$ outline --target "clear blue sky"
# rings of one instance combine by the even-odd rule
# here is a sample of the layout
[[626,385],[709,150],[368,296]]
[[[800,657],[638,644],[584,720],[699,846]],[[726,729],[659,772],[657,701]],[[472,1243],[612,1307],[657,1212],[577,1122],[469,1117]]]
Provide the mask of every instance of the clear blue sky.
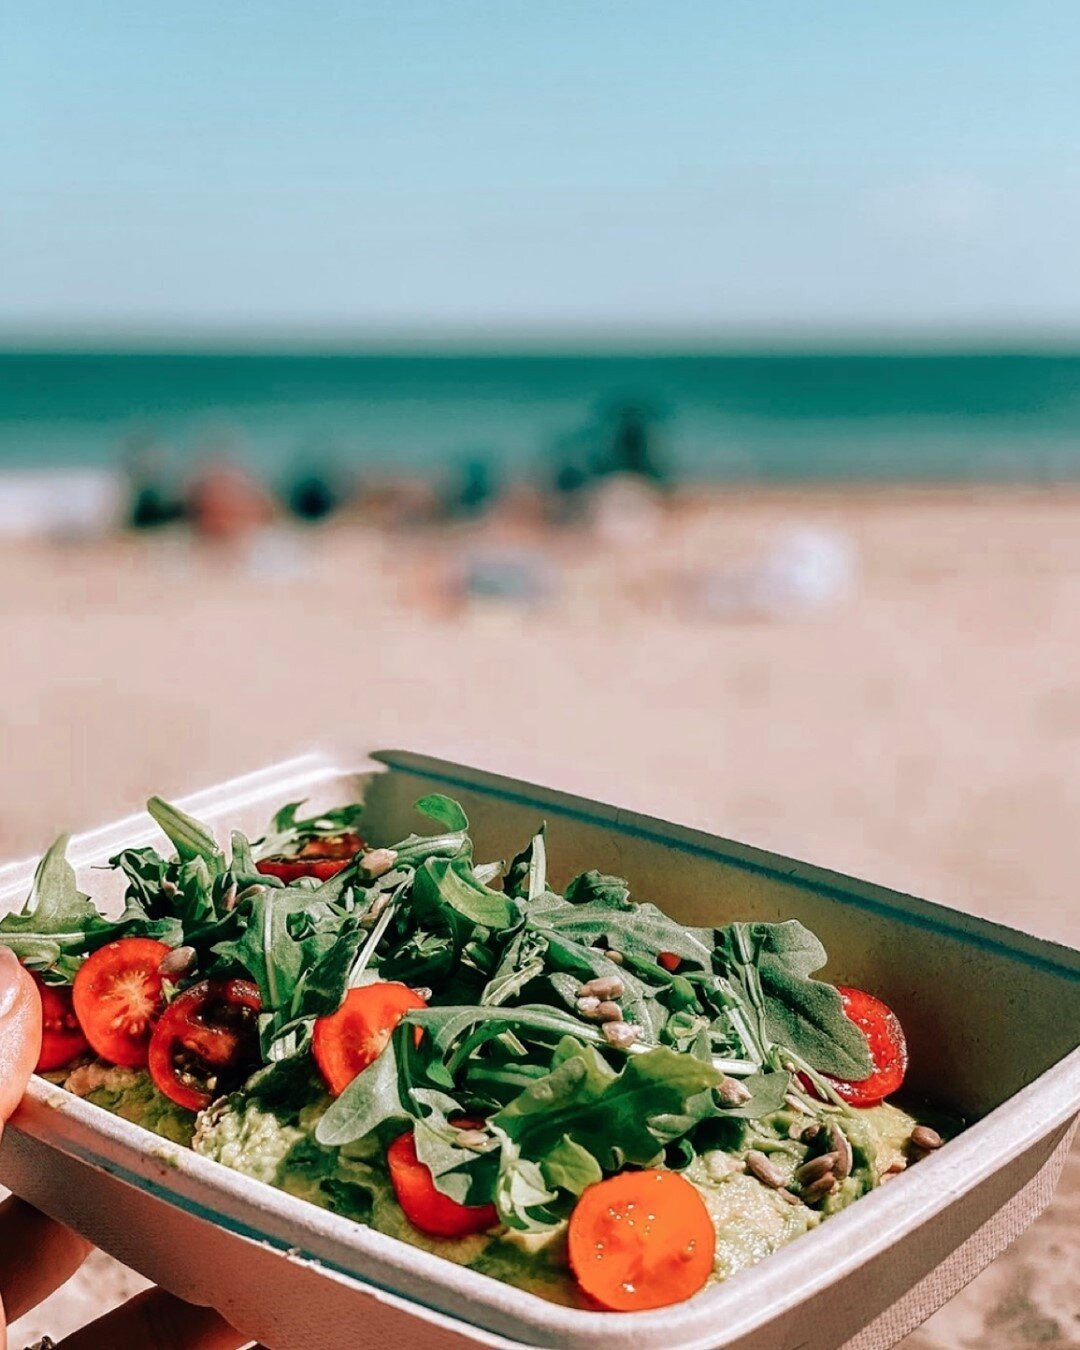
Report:
[[455,0],[328,3],[324,0],[137,0],[7,0],[0,13],[0,329],[399,333],[612,332],[626,336],[826,330],[1080,332],[1080,5],[1064,0],[870,0],[830,3],[727,0]]

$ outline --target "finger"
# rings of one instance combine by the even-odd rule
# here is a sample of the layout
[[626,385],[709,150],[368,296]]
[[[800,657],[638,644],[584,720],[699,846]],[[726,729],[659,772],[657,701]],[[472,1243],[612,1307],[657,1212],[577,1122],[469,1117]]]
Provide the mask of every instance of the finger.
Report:
[[41,1038],[41,1002],[33,980],[8,947],[0,946],[0,1130],[21,1099],[40,1052]]
[[77,1331],[57,1344],[57,1350],[115,1350],[119,1347],[138,1347],[142,1350],[238,1350],[250,1344],[250,1338],[240,1335],[213,1310],[188,1304],[159,1289],[150,1289]]
[[34,1307],[65,1282],[79,1267],[92,1247],[85,1240],[20,1200],[12,1197],[0,1204],[0,1301],[10,1322]]

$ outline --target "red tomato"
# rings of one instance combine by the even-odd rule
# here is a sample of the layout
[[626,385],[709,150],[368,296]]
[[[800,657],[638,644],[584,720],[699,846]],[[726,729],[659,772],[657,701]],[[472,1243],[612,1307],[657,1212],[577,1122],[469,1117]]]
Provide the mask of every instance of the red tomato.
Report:
[[[355,1077],[372,1063],[384,1050],[394,1029],[408,1011],[426,1007],[426,1002],[410,988],[397,982],[378,982],[349,990],[343,1003],[335,1013],[317,1019],[314,1026],[312,1049],[318,1066],[333,1095],[338,1096]],[[414,1035],[418,1044],[422,1033],[418,1026]]]
[[[398,1201],[409,1222],[420,1231],[435,1237],[458,1238],[488,1230],[498,1223],[495,1205],[464,1206],[437,1190],[430,1170],[418,1157],[412,1131],[398,1137],[388,1148],[387,1157],[391,1180]],[[470,1126],[474,1122],[460,1121],[458,1127]]]
[[245,979],[205,980],[184,991],[168,1005],[153,1031],[149,1047],[148,1068],[157,1088],[178,1105],[196,1112],[206,1107],[215,1097],[238,1086],[259,1061],[257,1017],[262,1002],[256,985]]
[[658,964],[663,968],[670,973],[676,972],[681,963],[681,958],[674,952],[663,951],[658,954]]
[[656,1169],[624,1172],[586,1188],[570,1216],[568,1231],[568,1251],[571,1268],[582,1290],[604,1309],[627,1312],[661,1308],[688,1298],[703,1288],[714,1266],[716,1234],[708,1209],[696,1188],[678,1173]]
[[900,1089],[908,1064],[908,1052],[903,1029],[897,1017],[885,1003],[864,991],[849,987],[837,986],[843,1002],[845,1015],[865,1034],[874,1068],[866,1079],[852,1082],[826,1076],[838,1094],[848,1103],[860,1107],[874,1106]]
[[148,938],[130,937],[107,944],[88,957],[76,976],[73,988],[74,1011],[90,1045],[101,1058],[120,1066],[138,1068],[145,1066],[152,1027],[163,1006],[162,983],[158,966],[171,949],[163,943]]
[[46,985],[35,973],[33,977],[38,989],[42,1006],[42,1045],[36,1068],[38,1072],[63,1068],[90,1046],[80,1026],[73,1007],[73,992],[69,986]]
[[317,837],[308,841],[295,855],[276,855],[259,861],[256,865],[260,873],[277,877],[287,884],[301,877],[311,876],[321,880],[327,880],[345,868],[365,845],[364,840],[355,833],[345,833],[340,835]]

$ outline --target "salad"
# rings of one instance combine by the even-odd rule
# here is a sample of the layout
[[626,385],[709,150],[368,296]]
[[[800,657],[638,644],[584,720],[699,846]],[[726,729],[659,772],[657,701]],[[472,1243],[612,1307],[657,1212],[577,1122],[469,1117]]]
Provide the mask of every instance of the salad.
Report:
[[827,957],[819,940],[797,921],[688,928],[632,896],[625,880],[588,870],[559,891],[549,881],[544,826],[509,863],[476,860],[461,806],[436,793],[415,803],[436,831],[384,845],[365,841],[359,804],[304,817],[301,802],[284,806],[258,840],[234,831],[226,847],[201,823],[156,797],[147,806],[174,851],[132,846],[109,860],[126,881],[124,913],[108,919],[78,887],[61,838],[41,860],[23,911],[0,918],[0,938],[36,976],[42,996],[45,1028],[38,1071],[86,1099],[245,1174],[460,1263],[563,1303],[622,1312],[672,1305],[762,1259],[940,1146],[948,1127],[887,1100],[903,1086],[908,1052],[898,1018],[873,994],[815,980]]

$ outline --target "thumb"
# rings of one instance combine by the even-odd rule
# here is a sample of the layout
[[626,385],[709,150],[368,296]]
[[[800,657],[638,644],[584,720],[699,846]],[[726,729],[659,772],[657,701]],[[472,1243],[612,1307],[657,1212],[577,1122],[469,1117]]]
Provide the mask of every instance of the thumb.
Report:
[[0,946],[0,1129],[21,1100],[29,1077],[37,1062],[41,1044],[41,1002],[34,981],[9,948]]

